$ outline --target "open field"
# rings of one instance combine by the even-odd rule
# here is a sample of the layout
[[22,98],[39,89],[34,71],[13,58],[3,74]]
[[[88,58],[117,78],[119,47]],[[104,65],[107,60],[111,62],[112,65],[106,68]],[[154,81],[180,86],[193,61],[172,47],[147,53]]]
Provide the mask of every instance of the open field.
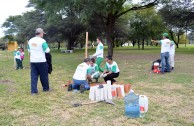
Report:
[[[176,49],[175,64],[175,69],[172,73],[167,73],[163,75],[159,74],[150,73],[152,62],[160,57],[160,47],[145,47],[145,50],[137,50],[136,48],[130,47],[118,48],[114,49],[114,59],[118,64],[121,71],[120,77],[116,80],[119,83],[125,84],[129,83],[132,85],[132,89],[138,94],[142,94],[147,96],[149,100],[149,108],[148,112],[144,118],[133,119],[129,119],[124,116],[124,103],[123,99],[116,99],[112,100],[117,104],[113,106],[103,103],[92,104],[75,108],[71,107],[72,103],[89,101],[88,98],[89,93],[88,91],[83,94],[68,92],[63,86],[67,81],[72,79],[73,74],[78,64],[83,61],[84,55],[84,50],[77,50],[72,54],[65,54],[53,49],[51,53],[53,57],[53,68],[54,70],[50,76],[50,87],[54,90],[51,92],[42,92],[40,81],[38,85],[39,89],[39,94],[36,96],[30,96],[30,70],[29,61],[26,54],[24,61],[24,65],[25,69],[16,71],[13,66],[13,52],[0,51],[0,125],[4,126],[11,125],[23,125],[32,126],[36,125],[41,126],[45,125],[50,126],[55,126],[59,125],[68,126],[73,126],[77,125],[82,126],[159,126],[194,126],[194,46],[189,46],[187,47],[183,47]],[[93,49],[88,50],[89,54],[95,53]],[[105,49],[105,57],[107,51]]]

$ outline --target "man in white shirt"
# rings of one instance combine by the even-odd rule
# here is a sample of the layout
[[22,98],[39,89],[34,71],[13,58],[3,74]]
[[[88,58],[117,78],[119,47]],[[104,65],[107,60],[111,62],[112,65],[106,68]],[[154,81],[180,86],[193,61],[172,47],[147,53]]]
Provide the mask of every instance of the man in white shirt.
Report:
[[152,42],[156,42],[161,44],[161,62],[162,68],[161,69],[161,73],[164,74],[164,72],[170,72],[171,71],[169,62],[169,58],[170,54],[169,56],[170,48],[170,47],[172,43],[170,39],[169,40],[168,36],[169,38],[168,33],[164,33],[163,35],[163,39],[159,41],[153,41],[152,39]]
[[37,84],[38,80],[38,76],[40,75],[40,79],[43,89],[43,91],[50,91],[48,77],[48,65],[46,61],[45,54],[50,52],[50,50],[46,42],[43,38],[43,37],[45,33],[42,28],[37,28],[35,32],[36,36],[30,39],[28,43],[28,50],[30,54],[31,72],[31,94],[34,95],[38,93]]
[[73,84],[68,85],[68,91],[72,91],[70,90],[75,89],[75,91],[80,90],[80,93],[83,93],[85,89],[86,90],[89,90],[90,88],[90,87],[87,81],[87,78],[89,78],[89,73],[90,67],[89,65],[91,60],[90,58],[86,58],[85,60],[84,58],[84,62],[78,65],[73,76]]
[[105,83],[106,82],[109,80],[111,81],[111,85],[112,84],[117,81],[113,78],[117,78],[119,76],[120,72],[119,68],[116,62],[114,61],[113,60],[111,56],[107,56],[106,58],[106,62],[105,69],[102,75],[101,73],[101,75],[104,79]]

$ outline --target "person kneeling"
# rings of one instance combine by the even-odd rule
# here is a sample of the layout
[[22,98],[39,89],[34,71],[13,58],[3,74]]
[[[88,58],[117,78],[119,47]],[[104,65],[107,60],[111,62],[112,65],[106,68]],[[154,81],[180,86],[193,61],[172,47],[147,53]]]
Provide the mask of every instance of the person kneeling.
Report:
[[70,90],[75,89],[74,91],[76,92],[76,91],[80,90],[80,93],[82,93],[86,90],[89,90],[90,88],[89,84],[88,84],[87,80],[89,76],[89,74],[88,76],[90,66],[89,65],[91,60],[89,58],[85,58],[87,59],[84,59],[84,62],[78,65],[73,76],[73,84],[68,85],[68,91],[72,91]]
[[97,83],[98,81],[99,76],[100,78],[99,68],[97,64],[96,65],[95,60],[93,57],[90,62],[90,68],[89,73],[89,77],[88,81],[91,82],[92,82],[92,79],[95,79]]
[[117,81],[113,78],[117,78],[119,75],[120,71],[116,62],[114,61],[113,60],[111,56],[107,56],[106,59],[106,64],[105,68],[106,68],[103,73],[102,75],[101,73],[101,77],[105,79],[104,80],[106,83],[109,79],[111,81],[111,85],[112,84]]

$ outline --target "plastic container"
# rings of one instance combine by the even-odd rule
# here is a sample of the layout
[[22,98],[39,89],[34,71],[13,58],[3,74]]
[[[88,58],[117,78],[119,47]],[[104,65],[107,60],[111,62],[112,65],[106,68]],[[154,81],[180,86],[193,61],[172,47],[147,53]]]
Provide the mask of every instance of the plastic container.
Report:
[[134,94],[134,92],[130,92],[130,93],[126,95],[124,99],[125,107],[125,115],[130,118],[135,118],[139,117],[140,113],[139,100],[139,95]]
[[128,94],[130,90],[131,86],[130,84],[125,84],[124,87],[125,94]]
[[144,117],[146,112],[148,111],[148,100],[147,96],[143,95],[139,95],[139,101],[140,113],[140,117]]

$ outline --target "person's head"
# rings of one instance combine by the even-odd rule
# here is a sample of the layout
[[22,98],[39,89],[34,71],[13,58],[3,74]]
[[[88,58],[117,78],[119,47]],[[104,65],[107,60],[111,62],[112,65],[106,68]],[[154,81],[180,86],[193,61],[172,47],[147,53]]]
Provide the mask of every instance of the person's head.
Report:
[[90,62],[90,65],[93,66],[95,62],[95,59],[93,57]]
[[112,56],[106,56],[106,62],[110,64],[111,62],[112,64],[112,59],[113,61]]
[[97,37],[97,43],[103,42],[101,41],[103,40],[99,37]]
[[168,33],[163,33],[162,37],[163,35],[163,39],[168,38],[169,38],[169,37]]
[[91,60],[90,58],[86,58],[85,57],[84,62],[89,65]]
[[37,28],[35,32],[35,34],[43,38],[44,34],[46,34],[43,30],[42,28]]

